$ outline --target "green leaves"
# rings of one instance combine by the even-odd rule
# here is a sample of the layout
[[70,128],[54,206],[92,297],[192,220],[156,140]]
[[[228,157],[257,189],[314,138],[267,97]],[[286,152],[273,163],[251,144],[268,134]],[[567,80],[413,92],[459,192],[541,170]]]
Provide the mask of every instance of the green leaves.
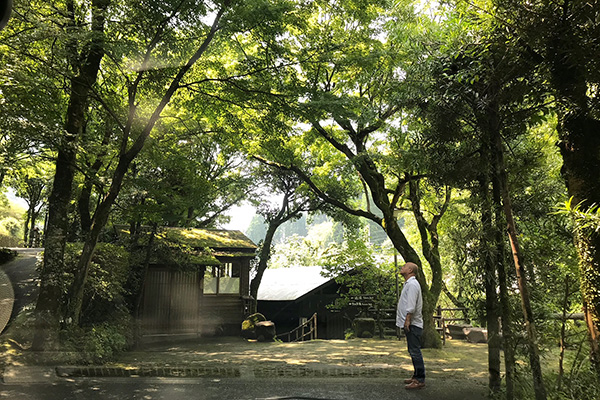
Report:
[[576,230],[580,230],[584,235],[588,235],[592,233],[600,233],[600,206],[594,204],[594,205],[584,208],[582,204],[573,204],[573,198],[571,196],[557,212],[557,214],[566,214],[571,216],[574,220],[574,226]]

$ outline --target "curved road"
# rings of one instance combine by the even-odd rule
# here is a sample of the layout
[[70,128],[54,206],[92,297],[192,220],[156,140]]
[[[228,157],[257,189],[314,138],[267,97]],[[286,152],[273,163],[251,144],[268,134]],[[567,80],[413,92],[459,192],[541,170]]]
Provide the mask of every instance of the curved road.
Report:
[[[34,302],[36,298],[38,289],[38,275],[36,269],[37,257],[43,249],[37,248],[17,248],[18,256],[13,261],[0,265],[0,282],[6,283],[6,277],[10,281],[14,295],[14,302],[8,323],[26,307]],[[8,307],[11,302],[5,298],[0,307],[0,314],[8,313]],[[6,287],[3,293],[7,293],[11,290]],[[3,324],[0,323],[0,333],[4,328]]]

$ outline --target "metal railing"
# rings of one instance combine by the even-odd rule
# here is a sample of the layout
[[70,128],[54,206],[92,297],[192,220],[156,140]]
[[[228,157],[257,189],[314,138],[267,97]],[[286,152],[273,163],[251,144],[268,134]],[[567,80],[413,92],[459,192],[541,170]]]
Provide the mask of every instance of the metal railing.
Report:
[[[278,335],[277,334],[277,339],[281,340],[285,342],[296,342],[301,341],[312,340],[317,339],[317,314],[315,313],[308,320],[296,328],[291,331]],[[285,337],[288,340],[284,340]]]

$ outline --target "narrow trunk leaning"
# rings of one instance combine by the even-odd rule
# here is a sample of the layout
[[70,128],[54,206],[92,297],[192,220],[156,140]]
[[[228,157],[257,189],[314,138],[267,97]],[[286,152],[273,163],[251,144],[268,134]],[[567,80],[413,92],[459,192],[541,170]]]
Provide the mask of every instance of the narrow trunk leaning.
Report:
[[500,192],[504,213],[506,219],[508,235],[513,257],[515,267],[526,331],[530,365],[532,372],[534,392],[536,400],[546,400],[547,396],[541,369],[537,332],[533,315],[529,293],[528,284],[522,256],[519,244],[515,221],[514,221],[511,202],[508,187],[508,181],[504,161],[504,153],[501,136],[499,132],[495,132],[493,136],[494,140],[494,158],[495,168],[500,186]]

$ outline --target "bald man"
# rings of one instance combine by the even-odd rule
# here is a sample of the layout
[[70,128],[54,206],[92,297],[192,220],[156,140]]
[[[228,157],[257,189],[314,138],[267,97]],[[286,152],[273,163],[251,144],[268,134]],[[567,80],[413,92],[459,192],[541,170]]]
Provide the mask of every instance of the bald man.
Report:
[[396,325],[400,328],[404,330],[406,336],[408,351],[412,361],[414,369],[412,377],[404,381],[406,390],[421,389],[425,387],[425,368],[421,350],[421,339],[423,331],[422,300],[421,288],[419,283],[416,278],[418,267],[415,263],[409,262],[401,267],[400,274],[404,277],[405,281],[400,297],[397,308]]

